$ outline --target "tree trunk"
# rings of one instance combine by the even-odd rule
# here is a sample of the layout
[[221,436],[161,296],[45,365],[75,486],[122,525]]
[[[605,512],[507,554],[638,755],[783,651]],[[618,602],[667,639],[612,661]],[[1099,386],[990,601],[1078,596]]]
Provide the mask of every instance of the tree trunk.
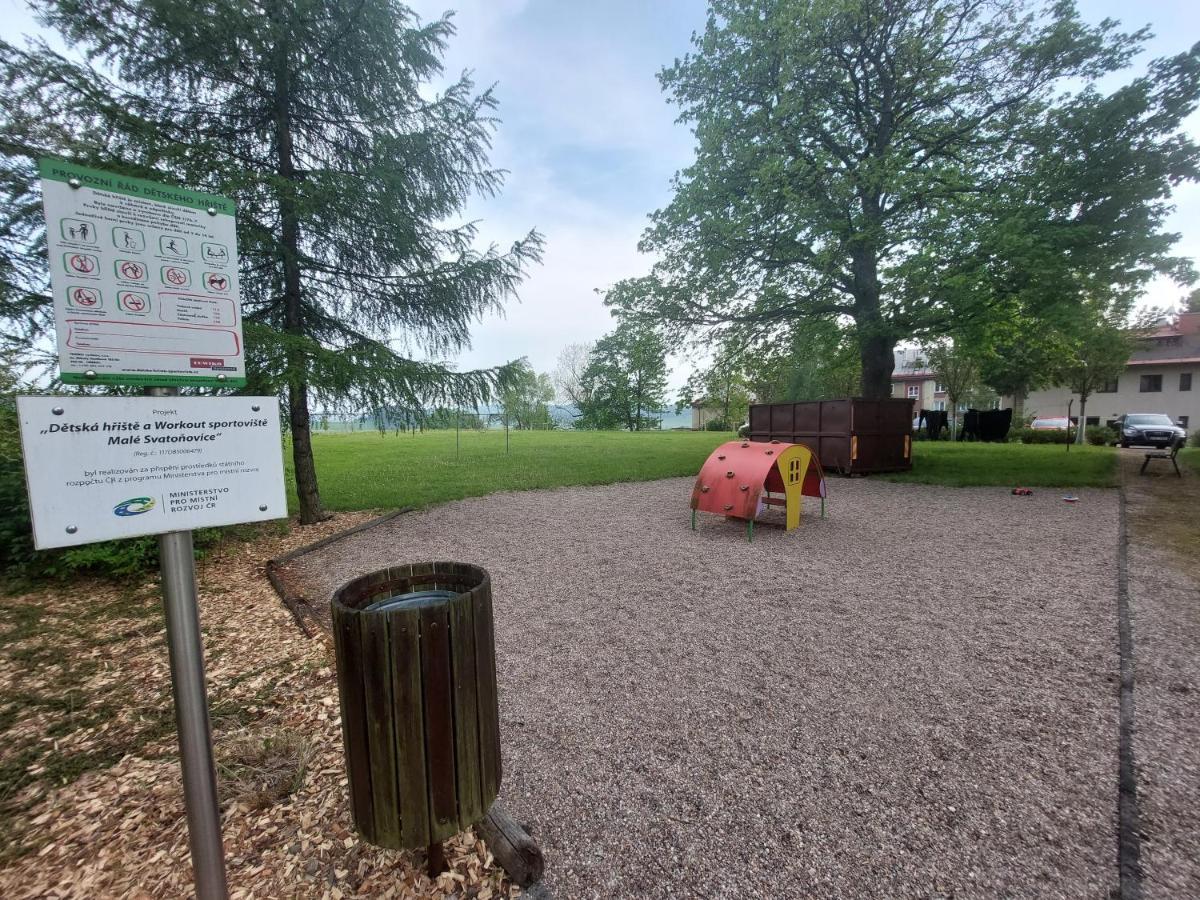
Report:
[[860,386],[862,396],[869,399],[885,399],[891,397],[895,341],[889,336],[877,333],[861,335],[859,342],[862,370]]
[[1025,402],[1028,392],[1024,390],[1017,390],[1012,394],[1013,423],[1014,427],[1020,427],[1023,421]]
[[[885,399],[891,397],[891,378],[894,367],[895,337],[883,320],[878,273],[877,250],[867,242],[852,250],[852,277],[854,301],[854,317],[857,328],[862,369],[860,385],[862,397],[869,399]],[[862,199],[864,215],[869,223],[877,223],[880,217],[879,197],[867,196]]]
[[[296,177],[290,115],[290,86],[286,45],[281,36],[276,71],[276,103],[275,130],[278,171],[285,183],[279,195],[285,331],[290,335],[304,336],[304,329],[299,261],[299,221],[292,190]],[[313,524],[325,518],[320,498],[311,441],[306,362],[302,351],[289,345],[287,354],[289,413],[293,444],[293,457],[301,524]]]
[[[1076,433],[1075,442],[1082,445],[1084,441],[1086,402],[1088,394],[1080,393],[1080,405]],[[1068,419],[1068,428],[1069,430],[1070,424]]]

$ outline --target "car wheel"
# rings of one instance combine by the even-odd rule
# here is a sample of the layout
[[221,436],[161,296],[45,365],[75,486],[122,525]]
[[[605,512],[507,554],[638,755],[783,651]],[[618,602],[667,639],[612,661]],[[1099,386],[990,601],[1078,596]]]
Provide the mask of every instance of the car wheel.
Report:
[[1121,441],[1119,445],[1122,449],[1128,449],[1130,445],[1127,441]]

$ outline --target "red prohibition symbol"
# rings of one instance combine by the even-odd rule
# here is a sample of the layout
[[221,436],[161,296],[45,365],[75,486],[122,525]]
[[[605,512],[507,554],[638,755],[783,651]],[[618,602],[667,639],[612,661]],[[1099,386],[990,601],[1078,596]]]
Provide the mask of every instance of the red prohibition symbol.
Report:
[[144,310],[145,306],[145,302],[143,298],[138,295],[130,293],[123,296],[123,305],[132,312],[140,312]]
[[170,267],[165,270],[166,279],[172,284],[177,286],[185,284],[187,280],[187,272],[176,268]]
[[70,257],[70,266],[76,271],[85,274],[91,273],[95,267],[95,263],[92,257],[82,254],[75,254]]
[[208,275],[208,287],[215,291],[225,291],[228,285],[228,279],[224,276],[213,274]]
[[121,274],[128,279],[137,280],[142,280],[145,275],[144,267],[136,262],[126,261],[121,264],[120,269]]
[[73,302],[78,306],[83,307],[90,307],[96,305],[97,301],[97,295],[92,291],[85,288],[75,288],[72,293]]

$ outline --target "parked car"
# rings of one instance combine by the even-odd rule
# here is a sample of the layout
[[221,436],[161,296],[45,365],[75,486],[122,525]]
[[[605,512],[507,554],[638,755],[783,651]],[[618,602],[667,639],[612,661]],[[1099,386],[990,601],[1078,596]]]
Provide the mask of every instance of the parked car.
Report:
[[1175,423],[1168,415],[1159,413],[1130,413],[1118,418],[1116,424],[1120,446],[1126,448],[1133,446],[1151,446],[1161,449],[1169,447],[1178,441],[1183,441],[1186,437],[1186,431]]
[[1034,430],[1051,430],[1064,431],[1068,429],[1069,425],[1074,425],[1066,416],[1061,417],[1037,417],[1032,420],[1029,427]]

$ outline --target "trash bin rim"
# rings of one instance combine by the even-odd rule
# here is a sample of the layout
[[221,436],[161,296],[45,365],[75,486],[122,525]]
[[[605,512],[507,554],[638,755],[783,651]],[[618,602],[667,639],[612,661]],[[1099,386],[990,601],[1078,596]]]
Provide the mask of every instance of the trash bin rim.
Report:
[[[463,562],[442,560],[438,561],[395,565],[356,577],[341,585],[331,597],[331,606],[352,614],[386,615],[397,610],[375,610],[368,612],[366,608],[378,601],[416,590],[441,589],[454,591],[453,596],[445,598],[444,602],[451,603],[466,594],[476,594],[483,590],[490,590],[490,574],[481,566]],[[394,593],[386,595],[378,592],[394,589]],[[398,582],[405,585],[401,588],[393,588]]]

